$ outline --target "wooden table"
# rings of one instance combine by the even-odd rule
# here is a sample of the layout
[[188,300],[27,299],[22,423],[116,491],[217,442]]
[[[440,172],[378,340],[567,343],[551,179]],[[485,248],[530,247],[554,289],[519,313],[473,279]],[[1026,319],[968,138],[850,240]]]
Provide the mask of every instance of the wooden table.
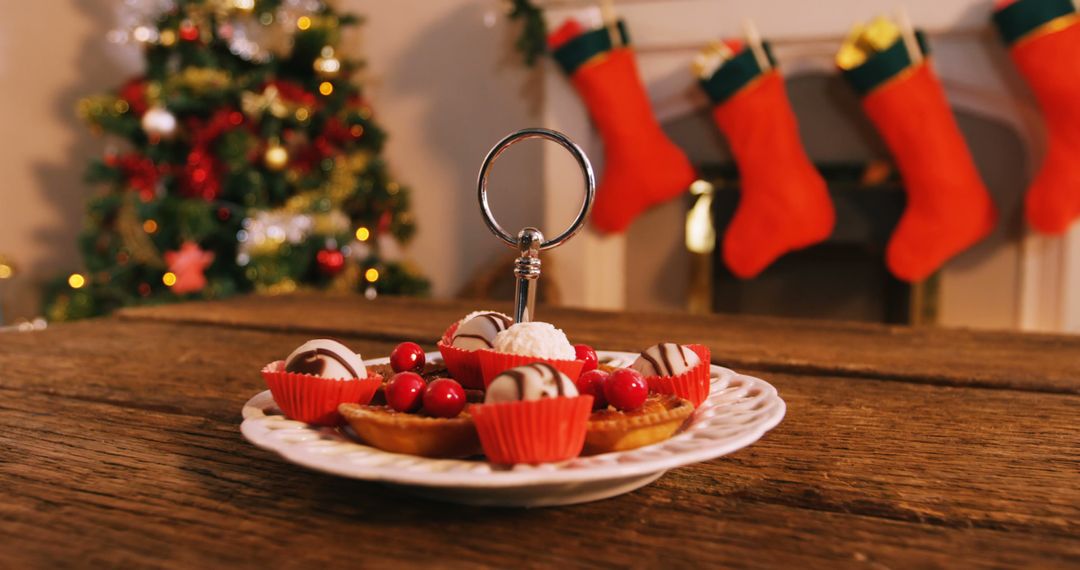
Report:
[[609,349],[637,349],[659,340],[706,342],[719,363],[763,377],[775,385],[789,405],[786,420],[752,447],[717,460],[674,470],[644,489],[610,500],[569,507],[529,510],[462,507],[417,499],[374,484],[323,475],[290,464],[243,441],[238,429],[242,403],[264,388],[256,370],[316,334],[337,336],[368,358],[386,354],[399,340],[416,340],[430,347],[446,325],[476,306],[459,302],[293,296],[127,310],[111,318],[53,326],[42,332],[0,336],[0,568],[88,566],[169,567],[376,565],[404,562],[499,566],[605,564],[638,566],[923,567],[1078,567],[1080,558],[1080,337],[909,328],[781,319],[599,313],[543,308],[538,315],[563,327],[574,340]]

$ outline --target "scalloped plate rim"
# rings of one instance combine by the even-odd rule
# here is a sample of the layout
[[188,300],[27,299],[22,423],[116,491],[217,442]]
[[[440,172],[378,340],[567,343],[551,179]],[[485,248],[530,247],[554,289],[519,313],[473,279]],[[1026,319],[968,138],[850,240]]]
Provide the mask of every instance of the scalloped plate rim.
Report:
[[[269,440],[266,436],[270,429],[263,425],[263,406],[273,402],[268,389],[258,393],[245,403],[242,412],[241,432],[248,441],[260,448],[272,451],[292,463],[325,473],[369,481],[411,486],[473,488],[508,488],[603,481],[642,476],[721,457],[751,445],[781,422],[786,414],[786,404],[772,385],[764,380],[713,364],[710,372],[720,375],[711,379],[715,382],[737,378],[749,381],[767,392],[766,398],[775,407],[751,428],[734,439],[688,451],[666,450],[667,456],[620,462],[619,458],[630,455],[662,451],[664,446],[678,443],[690,438],[689,429],[663,442],[631,450],[572,459],[561,463],[498,469],[487,472],[463,471],[425,471],[399,467],[360,465],[334,460],[334,456],[308,451],[294,442]],[[348,443],[372,455],[394,456],[414,460],[414,465],[460,460],[432,459],[383,451],[349,439]],[[637,353],[597,350],[600,357],[633,358]],[[321,434],[333,428],[296,427],[319,434],[320,440],[327,437]],[[598,465],[567,467],[571,462],[600,460]],[[390,362],[388,357],[365,360],[366,365],[384,364]],[[442,358],[438,352],[428,352],[427,358]],[[336,435],[333,440],[346,436]],[[269,400],[259,405],[260,400]]]

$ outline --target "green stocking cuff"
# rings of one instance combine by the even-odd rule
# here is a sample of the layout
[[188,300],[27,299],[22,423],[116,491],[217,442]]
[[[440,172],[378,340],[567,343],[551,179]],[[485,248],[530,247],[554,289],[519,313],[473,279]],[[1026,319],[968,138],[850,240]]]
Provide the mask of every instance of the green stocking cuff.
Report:
[[[588,31],[568,41],[553,52],[553,57],[567,75],[571,75],[582,65],[597,55],[610,51],[612,47],[611,36],[607,27]],[[630,39],[624,22],[620,20],[616,25],[623,45],[629,45]]]
[[[898,38],[890,47],[869,57],[864,63],[852,69],[843,71],[843,75],[848,82],[862,97],[912,65],[912,61],[902,38]],[[920,51],[924,56],[929,54],[929,48],[924,35],[920,30],[915,32]]]
[[[747,46],[734,57],[722,64],[709,78],[700,80],[701,86],[714,104],[722,103],[763,73],[751,48]],[[768,43],[763,41],[762,46],[771,65],[775,68],[776,63]]]
[[1070,0],[1020,0],[994,12],[992,19],[1002,37],[1006,43],[1012,44],[1024,37],[1041,26],[1059,17],[1075,13],[1076,9]]

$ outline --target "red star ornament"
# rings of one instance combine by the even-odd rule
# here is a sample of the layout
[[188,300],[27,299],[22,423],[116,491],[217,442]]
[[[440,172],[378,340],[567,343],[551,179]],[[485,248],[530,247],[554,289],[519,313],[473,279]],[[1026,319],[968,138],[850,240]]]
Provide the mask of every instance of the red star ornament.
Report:
[[175,294],[182,294],[201,291],[206,285],[207,281],[204,274],[205,269],[214,261],[214,254],[203,250],[195,243],[189,241],[182,244],[178,251],[165,252],[164,259],[169,267],[169,271],[175,275],[175,283],[170,287]]

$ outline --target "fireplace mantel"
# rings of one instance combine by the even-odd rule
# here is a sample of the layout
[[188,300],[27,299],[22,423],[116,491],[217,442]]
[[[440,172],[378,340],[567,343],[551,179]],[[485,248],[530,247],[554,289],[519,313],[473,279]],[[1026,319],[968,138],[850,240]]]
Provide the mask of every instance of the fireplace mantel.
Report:
[[[775,53],[786,76],[833,72],[832,55],[851,24],[858,19],[866,20],[894,9],[896,3],[847,1],[826,11],[808,10],[804,2],[768,2],[697,0],[616,1],[619,16],[627,21],[638,56],[639,68],[661,123],[701,109],[707,102],[693,83],[688,66],[698,47],[721,37],[739,36],[743,20],[751,17],[765,38],[775,40]],[[1043,153],[1043,125],[1029,93],[1009,64],[1004,50],[988,25],[987,6],[956,0],[909,2],[906,7],[914,25],[941,33],[930,35],[934,63],[953,106],[960,110],[989,117],[1012,126],[1025,144],[1029,156],[1017,158],[1017,167],[1032,169]],[[1063,238],[1046,238],[1027,231],[1020,240],[1017,267],[944,267],[941,279],[959,289],[992,279],[1016,280],[1015,312],[1007,326],[1036,330],[1080,332],[1080,227]],[[647,269],[633,266],[625,235],[601,236],[590,231],[551,254],[559,286],[567,305],[621,310],[627,306],[627,279]],[[602,173],[602,146],[579,99],[557,67],[548,63],[544,69],[544,126],[565,132],[581,144]],[[558,229],[572,219],[580,202],[580,175],[553,146],[544,151],[545,227]],[[550,28],[587,3],[557,2],[544,10]],[[969,325],[962,316],[944,324]]]

